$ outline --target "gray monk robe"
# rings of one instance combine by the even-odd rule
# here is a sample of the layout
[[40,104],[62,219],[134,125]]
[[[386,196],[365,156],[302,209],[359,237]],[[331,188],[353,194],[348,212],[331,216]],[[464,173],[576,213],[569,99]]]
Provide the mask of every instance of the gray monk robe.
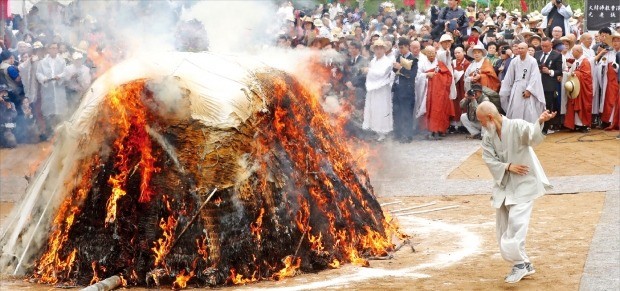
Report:
[[[492,204],[496,209],[496,233],[501,255],[507,261],[514,264],[531,263],[525,251],[525,241],[533,204],[533,200],[543,195],[551,186],[538,159],[532,147],[541,143],[544,139],[541,128],[541,124],[536,120],[533,124],[523,120],[517,119],[512,120],[502,116],[501,140],[495,131],[486,133],[483,137],[482,145],[483,151],[483,159],[487,165],[493,177],[494,183],[492,198]],[[509,163],[529,166],[529,172],[525,175],[519,175],[508,172]]]
[[[527,55],[524,61],[519,56],[515,57],[511,62],[505,77],[501,84],[501,88],[499,93],[502,107],[506,113],[507,117],[513,119],[522,119],[532,123],[536,121],[541,114],[545,109],[545,96],[537,61],[532,57]],[[527,90],[532,94],[529,98],[523,97],[523,93]]]
[[[494,208],[499,208],[505,200],[506,205],[516,204],[530,201],[543,195],[551,186],[537,157],[532,147],[536,146],[544,140],[540,124],[535,120],[533,124],[519,119],[510,119],[503,117],[501,133],[502,133],[501,141],[495,132],[487,132],[482,140],[483,159],[489,168],[494,179],[494,184],[492,200]],[[506,170],[509,163],[527,165],[530,170],[528,174],[523,176],[510,173]]]

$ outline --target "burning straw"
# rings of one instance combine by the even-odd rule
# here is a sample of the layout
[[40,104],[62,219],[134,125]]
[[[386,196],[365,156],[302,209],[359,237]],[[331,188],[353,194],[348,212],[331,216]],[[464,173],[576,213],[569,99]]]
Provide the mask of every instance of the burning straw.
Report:
[[[207,53],[198,54],[181,53],[129,61],[114,68],[95,83],[71,122],[67,126],[46,168],[31,187],[25,201],[51,201],[45,212],[41,202],[19,208],[26,211],[14,216],[26,221],[2,236],[3,253],[22,253],[21,259],[5,256],[0,261],[3,271],[31,274],[38,282],[86,285],[119,274],[131,285],[171,285],[175,288],[183,288],[190,284],[200,285],[243,284],[266,279],[280,280],[298,273],[339,267],[345,261],[368,267],[367,257],[385,256],[394,249],[393,237],[402,237],[389,217],[385,217],[374,195],[366,172],[353,157],[339,131],[330,125],[330,118],[322,110],[315,93],[284,72]],[[30,220],[44,218],[36,229]],[[36,242],[27,245],[23,242],[30,237]],[[54,177],[48,173],[61,170],[60,175]]]

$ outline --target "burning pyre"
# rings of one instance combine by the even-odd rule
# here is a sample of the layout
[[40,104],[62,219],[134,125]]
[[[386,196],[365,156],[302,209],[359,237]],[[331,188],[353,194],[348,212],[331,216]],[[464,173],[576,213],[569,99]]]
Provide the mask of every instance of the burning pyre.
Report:
[[[337,267],[346,262],[367,266],[366,256],[383,256],[393,249],[392,238],[402,236],[382,211],[374,196],[366,172],[349,150],[338,129],[330,125],[330,119],[322,110],[315,94],[289,74],[270,68],[250,69],[211,54],[178,54],[166,61],[145,59],[116,67],[97,81],[74,117],[63,129],[58,147],[66,146],[61,153],[56,150],[29,191],[29,195],[38,195],[44,204],[15,207],[31,211],[28,220],[14,215],[9,222],[16,226],[2,232],[3,253],[16,253],[13,257],[2,256],[2,268],[30,272],[37,282],[88,285],[114,275],[121,275],[128,285],[166,285],[181,289],[190,284],[200,285],[243,284],[266,279],[279,280],[299,273]],[[45,239],[32,239],[40,232],[45,233]],[[224,65],[231,69],[208,71]]]

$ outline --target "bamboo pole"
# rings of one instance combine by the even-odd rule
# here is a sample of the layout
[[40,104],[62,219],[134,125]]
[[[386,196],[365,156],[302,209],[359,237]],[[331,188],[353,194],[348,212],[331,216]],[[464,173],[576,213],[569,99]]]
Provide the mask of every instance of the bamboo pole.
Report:
[[420,214],[438,211],[443,210],[451,209],[459,207],[458,205],[452,205],[454,206],[449,206],[437,208],[426,210],[411,212],[397,214],[397,216],[402,216],[414,214]]

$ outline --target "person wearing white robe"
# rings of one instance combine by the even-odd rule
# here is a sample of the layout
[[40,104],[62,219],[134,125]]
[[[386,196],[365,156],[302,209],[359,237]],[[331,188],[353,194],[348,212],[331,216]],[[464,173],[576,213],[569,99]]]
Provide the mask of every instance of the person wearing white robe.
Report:
[[[418,70],[416,78],[416,105],[415,103],[416,110],[415,114],[416,118],[420,118],[426,114],[426,110],[428,85],[427,71],[432,70],[438,67],[438,61],[436,57],[432,62],[426,56],[423,58],[421,57],[418,62]],[[428,53],[428,52],[433,50],[432,46],[424,49],[424,53]]]
[[42,112],[47,122],[49,130],[63,117],[67,114],[68,110],[67,105],[66,89],[64,83],[64,73],[66,66],[65,60],[58,55],[58,44],[52,43],[48,45],[48,55],[40,61],[36,71],[36,77],[40,84],[40,93],[42,104]]
[[496,236],[503,259],[511,263],[512,267],[511,271],[505,279],[506,283],[516,283],[526,276],[533,274],[535,270],[525,250],[525,242],[534,200],[544,195],[546,191],[552,188],[533,149],[543,141],[542,124],[555,116],[557,112],[552,113],[545,111],[532,123],[516,119],[510,119],[500,115],[496,107],[491,102],[485,101],[478,106],[476,113],[478,119],[486,132],[482,139],[483,159],[493,177],[492,205],[496,210]]
[[594,51],[591,47],[592,46],[593,38],[591,34],[589,33],[584,33],[579,37],[580,43],[579,45],[582,46],[584,54],[587,58],[594,57],[596,55]]
[[605,103],[605,97],[608,85],[607,70],[615,66],[617,68],[618,64],[615,64],[616,56],[617,52],[612,47],[608,50],[600,49],[596,56],[590,60],[593,65],[592,72],[593,70],[593,78],[595,81],[593,89],[593,96],[594,94],[592,105],[593,105],[592,114],[600,114],[597,123],[602,124],[603,128],[608,126],[611,122],[611,120],[603,120],[602,116]]
[[82,54],[78,52],[74,52],[72,56],[73,60],[71,64],[66,67],[64,76],[67,89],[67,98],[69,106],[72,110],[79,104],[81,98],[91,84],[91,77],[89,68],[84,65],[84,58]]
[[542,84],[541,77],[536,59],[527,54],[527,43],[520,43],[518,46],[518,56],[512,60],[505,77],[502,82],[499,94],[502,107],[505,109],[507,117],[511,119],[522,119],[532,123],[536,121],[538,117],[545,109],[545,101],[544,90]]
[[386,43],[381,40],[377,40],[373,45],[374,57],[370,62],[366,79],[366,87],[367,91],[364,109],[363,123],[362,128],[365,130],[370,130],[379,134],[379,141],[384,140],[389,132],[393,131],[392,100],[392,94],[391,89],[394,79],[394,74],[392,70],[393,59],[385,55],[386,49]]
[[[440,38],[440,47],[437,51],[437,59],[445,64],[450,72],[454,77],[454,70],[452,66],[452,61],[453,59],[451,55],[450,48],[453,42],[452,36],[445,34]],[[457,96],[456,85],[454,79],[450,85],[450,100],[455,100]]]

